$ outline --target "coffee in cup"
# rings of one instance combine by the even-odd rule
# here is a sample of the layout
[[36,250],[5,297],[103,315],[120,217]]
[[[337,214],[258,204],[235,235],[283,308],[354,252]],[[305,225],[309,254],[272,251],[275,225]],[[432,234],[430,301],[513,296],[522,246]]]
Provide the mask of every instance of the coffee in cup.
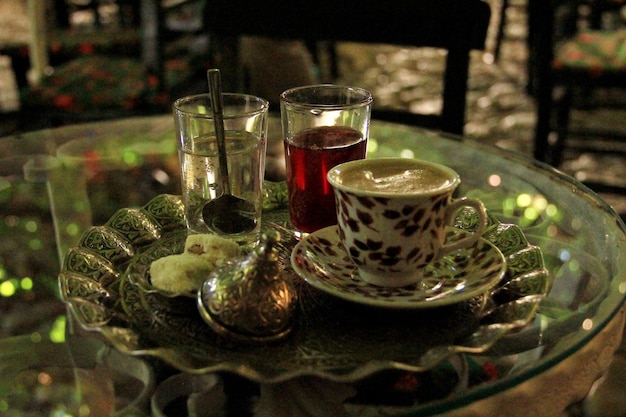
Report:
[[[329,171],[327,178],[335,193],[339,233],[341,241],[364,281],[375,285],[395,287],[408,285],[419,281],[423,268],[444,255],[456,250],[474,245],[484,232],[487,222],[485,206],[478,200],[466,198],[453,199],[452,194],[460,183],[460,176],[449,167],[431,162],[404,158],[378,158],[353,161],[337,165]],[[457,212],[461,207],[471,207],[477,212],[479,227],[471,233],[464,233],[451,241],[446,242],[446,230],[451,224]]]

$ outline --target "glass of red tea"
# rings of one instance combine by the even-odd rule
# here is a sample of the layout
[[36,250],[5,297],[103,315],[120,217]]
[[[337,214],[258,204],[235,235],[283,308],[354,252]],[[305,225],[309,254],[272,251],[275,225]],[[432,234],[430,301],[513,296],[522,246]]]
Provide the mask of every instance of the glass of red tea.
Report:
[[282,93],[280,97],[281,118],[284,141],[287,183],[289,196],[290,220],[296,234],[299,237],[336,223],[335,197],[326,177],[329,170],[340,163],[366,158],[371,113],[372,95],[364,89],[347,86],[325,84],[293,88]]

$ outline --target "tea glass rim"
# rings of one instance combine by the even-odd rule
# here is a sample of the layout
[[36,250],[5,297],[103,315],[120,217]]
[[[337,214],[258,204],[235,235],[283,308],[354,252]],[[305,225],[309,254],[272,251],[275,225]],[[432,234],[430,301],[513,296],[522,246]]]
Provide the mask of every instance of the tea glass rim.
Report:
[[[231,99],[242,99],[239,103],[236,102],[228,104],[234,105],[241,104],[258,104],[246,111],[238,111],[246,107],[236,108],[237,112],[232,112],[233,108],[224,105],[224,109],[223,119],[230,119],[245,118],[257,114],[261,114],[269,110],[269,101],[261,97],[249,94],[239,93],[222,93],[222,97],[225,102]],[[188,109],[182,107],[200,99],[209,99],[211,102],[211,94],[207,93],[200,93],[179,98],[171,105],[175,113],[195,118],[213,119],[213,113],[207,107],[207,113],[195,111]]]
[[[316,84],[314,85],[301,86],[288,89],[280,94],[280,99],[281,105],[287,105],[304,109],[309,109],[314,108],[316,109],[335,110],[356,108],[370,105],[373,101],[373,94],[362,88],[358,87],[334,84]],[[300,99],[290,98],[295,94],[307,90],[315,91],[316,90],[341,90],[353,92],[355,96],[360,95],[361,99],[353,103],[324,103],[316,102],[312,100],[304,101]]]
[[[458,187],[461,182],[460,175],[450,167],[434,162],[412,158],[396,157],[384,157],[380,158],[367,158],[359,160],[354,160],[339,164],[330,169],[327,174],[327,179],[333,188],[359,196],[370,197],[391,198],[397,200],[404,198],[412,198],[427,197],[449,193]],[[445,172],[448,177],[444,185],[433,190],[418,190],[402,192],[394,191],[382,191],[362,188],[344,184],[338,179],[348,170],[354,169],[355,166],[371,166],[372,163],[382,163],[393,166],[398,163],[402,164],[406,163],[406,166],[416,167],[426,165]]]

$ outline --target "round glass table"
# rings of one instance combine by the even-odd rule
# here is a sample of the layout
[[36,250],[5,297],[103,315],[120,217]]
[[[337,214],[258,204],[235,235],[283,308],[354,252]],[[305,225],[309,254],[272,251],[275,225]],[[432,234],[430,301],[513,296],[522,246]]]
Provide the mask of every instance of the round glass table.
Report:
[[[626,289],[626,228],[618,216],[599,197],[576,181],[543,164],[476,141],[408,126],[372,121],[368,157],[402,156],[439,162],[455,169],[463,178],[457,194],[482,199],[498,227],[516,230],[527,246],[541,249],[544,292],[525,322],[500,334],[483,348],[472,350],[468,345],[441,355],[435,366],[421,367],[398,365],[366,366],[348,374],[309,364],[295,372],[252,372],[231,364],[221,366],[219,359],[189,365],[189,361],[165,355],[165,367],[191,375],[218,372],[230,385],[225,394],[237,396],[233,383],[248,387],[257,402],[257,415],[323,415],[420,416],[444,414],[494,416],[503,415],[558,415],[571,404],[582,399],[606,369],[620,342],[624,324],[623,302]],[[4,242],[0,251],[1,337],[29,334],[31,339],[64,340],[78,334],[101,338],[128,354],[152,360],[161,358],[159,340],[142,345],[145,334],[130,321],[120,343],[109,322],[94,327],[76,314],[77,306],[71,302],[68,316],[58,293],[57,278],[70,249],[83,245],[85,233],[94,225],[104,225],[122,208],[143,207],[158,196],[180,194],[180,189],[173,119],[168,115],[69,126],[0,139],[0,232]],[[268,142],[267,179],[278,185],[284,174],[279,119],[271,119]],[[505,317],[498,320],[510,323],[517,318]],[[382,343],[364,338],[361,344]],[[272,363],[271,347],[265,353]],[[438,351],[451,349],[444,343]]]

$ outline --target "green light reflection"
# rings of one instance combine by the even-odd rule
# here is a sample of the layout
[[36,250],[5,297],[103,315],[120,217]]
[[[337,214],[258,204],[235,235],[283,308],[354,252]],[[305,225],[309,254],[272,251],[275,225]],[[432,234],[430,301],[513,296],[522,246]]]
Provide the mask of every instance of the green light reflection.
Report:
[[122,159],[127,165],[134,166],[138,165],[141,159],[138,153],[129,150],[125,150],[122,154]]
[[76,223],[70,223],[65,226],[66,233],[70,236],[75,236],[79,234],[80,232],[80,228],[78,224]]
[[29,247],[33,250],[40,250],[43,248],[43,244],[41,240],[39,239],[31,239],[29,242]]
[[76,212],[84,212],[90,209],[85,201],[79,200],[77,200],[73,202],[73,210]]
[[375,139],[371,139],[368,141],[367,148],[368,153],[376,153],[376,152],[378,148],[378,143]]
[[413,151],[409,149],[403,149],[400,153],[400,157],[405,158],[414,158],[415,156],[414,151]]
[[25,277],[20,280],[20,286],[22,290],[27,291],[31,291],[33,288],[34,284],[33,280],[29,277]]
[[10,188],[11,184],[9,181],[4,178],[0,178],[0,191],[2,191],[6,189]]
[[32,220],[29,221],[28,220],[24,226],[24,227],[27,231],[33,233],[37,231],[38,229],[38,224],[36,221]]
[[65,342],[66,326],[66,322],[67,320],[65,315],[63,315],[58,317],[53,324],[52,328],[49,335],[51,341],[55,343],[61,343]]
[[16,280],[12,279],[0,283],[0,296],[5,297],[9,297],[13,296],[16,292],[18,286]]

